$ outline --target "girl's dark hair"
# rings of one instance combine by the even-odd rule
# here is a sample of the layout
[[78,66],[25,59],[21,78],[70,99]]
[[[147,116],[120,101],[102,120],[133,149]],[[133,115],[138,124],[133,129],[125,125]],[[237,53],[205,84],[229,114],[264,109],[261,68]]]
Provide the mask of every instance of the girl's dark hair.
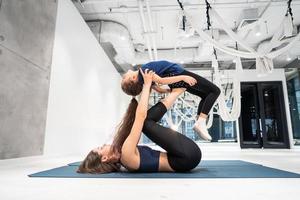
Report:
[[[121,86],[122,90],[127,94],[131,96],[136,96],[140,94],[142,90],[143,86],[143,84],[138,81],[122,81]],[[139,64],[133,67],[134,70],[139,70],[142,66],[143,65]]]
[[128,80],[130,81],[123,81],[121,85],[122,90],[127,94],[131,96],[136,96],[140,94],[142,90],[143,86],[143,84],[142,84],[138,81],[134,81]]
[[139,70],[142,66],[142,64],[137,64],[133,66],[133,70]]
[[[121,152],[122,146],[124,142],[130,133],[132,127],[135,119],[135,115],[138,103],[136,99],[134,98],[133,97],[122,120],[118,126],[118,129],[114,137],[111,147],[111,151],[114,152],[116,151]],[[84,160],[80,165],[77,171],[79,173],[107,173],[116,171],[120,171],[121,164],[119,163],[111,163],[107,162],[103,163],[101,160],[101,155],[100,157],[98,153],[91,151],[89,153]]]

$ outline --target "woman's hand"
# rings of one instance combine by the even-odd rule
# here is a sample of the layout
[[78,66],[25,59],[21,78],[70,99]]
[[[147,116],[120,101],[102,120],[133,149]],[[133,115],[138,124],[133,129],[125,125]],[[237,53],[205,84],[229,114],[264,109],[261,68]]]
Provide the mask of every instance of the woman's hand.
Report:
[[144,85],[149,85],[151,86],[154,74],[156,73],[152,71],[150,71],[147,69],[146,68],[144,73],[143,71],[140,67],[140,71],[143,77],[144,81]]
[[184,75],[183,80],[185,82],[191,86],[195,85],[197,83],[196,79],[190,76],[188,76]]

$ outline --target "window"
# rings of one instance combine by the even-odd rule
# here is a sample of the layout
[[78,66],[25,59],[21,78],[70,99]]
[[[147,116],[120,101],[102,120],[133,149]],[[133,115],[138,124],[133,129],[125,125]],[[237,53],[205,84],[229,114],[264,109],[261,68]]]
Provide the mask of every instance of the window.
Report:
[[[194,105],[194,109],[183,105],[183,103],[178,100],[176,102],[175,108],[173,107],[169,110],[159,122],[162,126],[171,128],[181,133],[195,141],[202,141],[198,135],[193,129],[193,127],[197,113],[197,107],[200,100],[192,104],[192,101],[186,100],[192,105]],[[212,127],[208,130],[213,139],[212,142],[236,142],[236,122],[224,122],[218,115],[214,114],[214,117]],[[153,94],[150,98],[150,105],[154,105],[160,98],[159,94]],[[143,134],[142,139],[142,143],[153,143]],[[167,119],[168,117],[172,119],[173,126],[170,126]],[[186,97],[184,94],[182,98],[189,97]]]

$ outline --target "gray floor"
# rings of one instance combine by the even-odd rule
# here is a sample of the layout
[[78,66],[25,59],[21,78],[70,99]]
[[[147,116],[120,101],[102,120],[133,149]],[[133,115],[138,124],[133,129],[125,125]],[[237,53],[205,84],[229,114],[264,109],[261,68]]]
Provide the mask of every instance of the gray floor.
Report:
[[[68,179],[46,178],[28,178],[26,175],[39,171],[64,165],[71,162],[81,160],[80,156],[54,157],[37,156],[24,158],[5,160],[0,160],[0,200],[21,199],[39,200],[67,199],[101,199],[105,198],[114,199],[183,199],[192,198],[215,199],[241,199],[245,200],[262,199],[299,199],[300,195],[300,179]],[[294,172],[300,173],[300,148],[279,150],[281,149],[253,149],[241,150],[237,145],[227,144],[200,144],[203,154],[203,159],[225,159],[232,160],[239,159]]]

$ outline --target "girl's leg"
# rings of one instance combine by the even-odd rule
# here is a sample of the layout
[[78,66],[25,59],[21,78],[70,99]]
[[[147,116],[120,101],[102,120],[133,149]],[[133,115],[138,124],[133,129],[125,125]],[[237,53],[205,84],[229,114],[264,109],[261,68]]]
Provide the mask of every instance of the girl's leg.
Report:
[[189,87],[187,91],[192,94],[197,96],[201,97],[201,100],[198,105],[197,112],[197,120],[199,116],[204,114],[205,113],[201,113],[201,111],[203,107],[204,101],[205,103],[206,94],[202,94],[198,91],[190,87]]
[[200,76],[191,72],[185,70],[184,72],[179,75],[187,75],[192,77],[196,79],[197,83],[193,86],[188,86],[190,85],[185,84],[186,87],[188,92],[197,96],[201,97],[201,100],[198,106],[197,115],[197,120],[193,128],[198,134],[199,132],[199,136],[205,140],[210,140],[212,139],[207,130],[206,123],[207,116],[214,104],[218,97],[220,93],[220,89],[215,85],[211,82]]
[[204,78],[198,75],[188,71],[184,71],[183,73],[196,79],[197,83],[193,86],[188,86],[187,91],[197,96],[201,97],[201,101],[199,104],[197,114],[200,115],[202,114],[207,116],[218,97],[220,93],[220,89],[216,85]]

